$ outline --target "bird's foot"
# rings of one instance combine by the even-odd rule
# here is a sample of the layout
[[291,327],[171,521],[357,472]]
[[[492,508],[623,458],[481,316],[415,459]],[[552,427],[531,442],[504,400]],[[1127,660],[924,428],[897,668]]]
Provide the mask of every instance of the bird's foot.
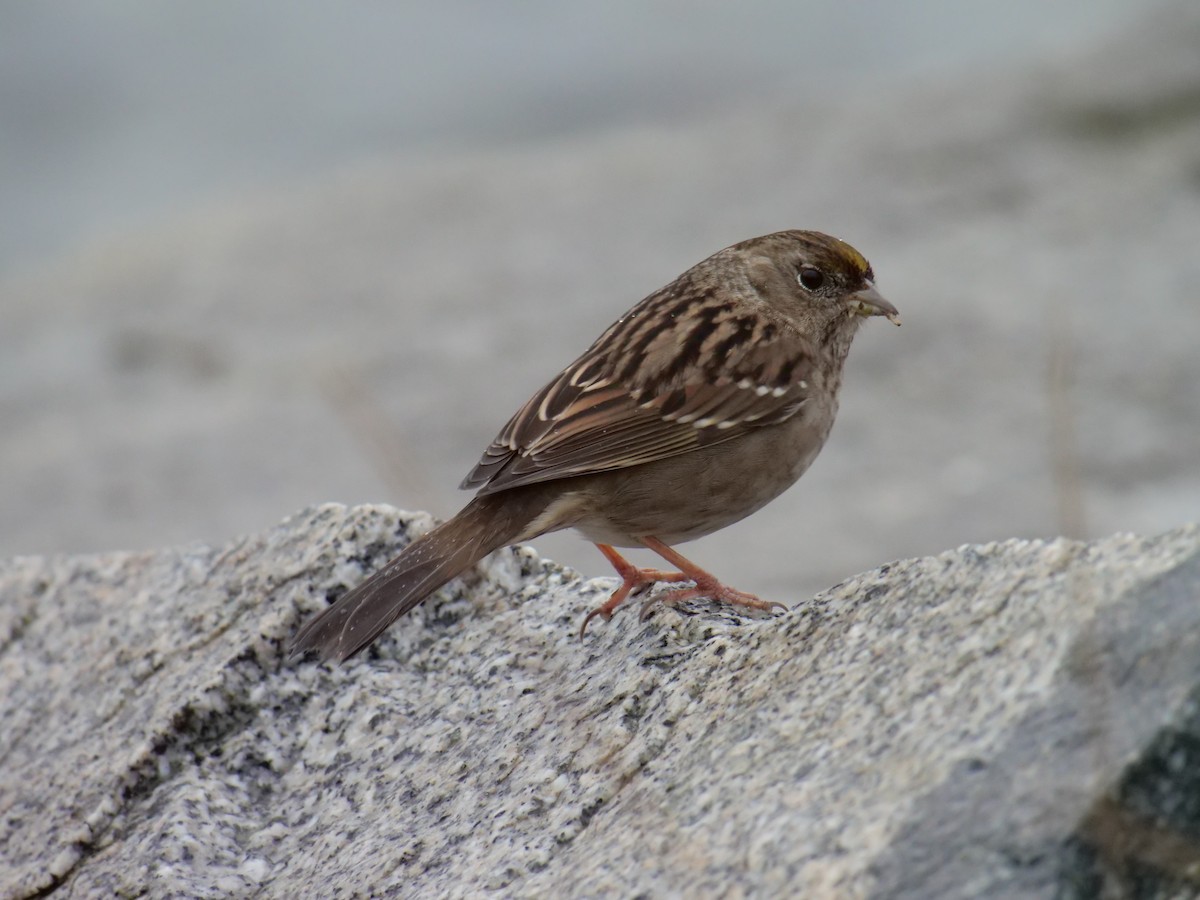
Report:
[[649,588],[656,583],[669,582],[692,581],[691,576],[683,572],[675,572],[634,566],[609,545],[596,545],[615,568],[622,579],[622,583],[606,602],[592,610],[585,616],[580,629],[580,638],[582,639],[591,620],[598,615],[608,622],[617,608],[631,595],[636,596]]
[[673,605],[693,599],[704,598],[760,610],[787,609],[783,604],[763,600],[752,594],[729,587],[655,538],[643,537],[641,542],[670,562],[679,566],[680,571],[668,571],[634,566],[609,545],[600,544],[596,545],[614,567],[623,582],[606,602],[588,613],[581,624],[580,635],[582,639],[591,620],[598,616],[609,622],[615,610],[631,596],[639,594],[656,583],[692,582],[693,586],[663,593],[653,598],[643,605],[639,620],[645,620],[657,603]]
[[694,599],[707,599],[765,611],[774,609],[778,609],[786,612],[788,608],[783,604],[771,601],[764,601],[755,595],[732,588],[716,580],[696,581],[695,586],[662,593],[648,600],[642,607],[639,620],[645,622],[657,604],[672,606]]

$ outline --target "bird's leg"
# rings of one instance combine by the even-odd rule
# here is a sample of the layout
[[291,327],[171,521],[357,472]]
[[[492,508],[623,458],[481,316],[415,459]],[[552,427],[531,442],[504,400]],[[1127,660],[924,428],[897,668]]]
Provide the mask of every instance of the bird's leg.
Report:
[[763,600],[754,595],[725,585],[714,576],[657,539],[649,536],[639,538],[645,546],[679,568],[683,578],[674,578],[669,580],[688,580],[694,582],[694,587],[664,593],[648,601],[642,608],[641,619],[646,619],[656,602],[671,605],[693,599],[704,598],[762,610],[780,609],[787,612],[787,607],[781,603]]
[[675,572],[633,566],[610,545],[596,544],[598,548],[614,567],[622,579],[622,584],[605,603],[588,613],[581,626],[580,634],[582,638],[591,619],[598,615],[608,621],[617,607],[633,593],[637,593],[657,582],[692,582],[694,587],[671,591],[653,598],[642,607],[641,618],[645,619],[655,603],[661,602],[670,605],[701,597],[762,610],[778,608],[786,611],[787,607],[780,603],[765,601],[751,594],[726,586],[715,577],[657,539],[649,536],[638,538],[643,545],[679,568]]
[[622,580],[622,584],[609,598],[605,603],[589,612],[581,625],[580,634],[581,640],[591,619],[598,615],[608,621],[617,607],[632,594],[636,594],[658,582],[693,581],[692,576],[682,571],[672,572],[638,567],[626,560],[613,546],[599,543],[595,545],[612,565]]

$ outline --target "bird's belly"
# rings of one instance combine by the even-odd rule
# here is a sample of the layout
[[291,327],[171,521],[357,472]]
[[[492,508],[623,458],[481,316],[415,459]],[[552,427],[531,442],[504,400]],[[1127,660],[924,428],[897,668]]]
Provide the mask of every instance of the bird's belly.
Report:
[[798,420],[746,435],[720,445],[609,474],[604,492],[594,497],[573,527],[590,541],[626,547],[639,546],[638,536],[651,536],[671,545],[707,535],[756,512],[793,484],[815,459],[829,431],[797,416]]

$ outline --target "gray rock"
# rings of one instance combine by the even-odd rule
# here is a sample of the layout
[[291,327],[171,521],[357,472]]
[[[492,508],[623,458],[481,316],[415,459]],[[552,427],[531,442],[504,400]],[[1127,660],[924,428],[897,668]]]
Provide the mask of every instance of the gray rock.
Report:
[[579,618],[612,584],[586,581],[522,548],[501,551],[424,604],[367,654],[340,668],[286,661],[284,647],[299,623],[431,522],[390,508],[326,506],[303,512],[264,534],[214,548],[197,546],[149,553],[11,560],[0,567],[0,881],[6,896],[473,896],[493,890],[504,896],[1078,897],[1194,894],[1200,830],[1196,756],[1200,736],[1200,527],[1190,526],[1150,539],[1120,535],[1092,543],[1012,540],[884,565],[808,600],[792,593],[789,614],[753,619],[705,604],[656,611],[644,623],[629,609],[577,639]]

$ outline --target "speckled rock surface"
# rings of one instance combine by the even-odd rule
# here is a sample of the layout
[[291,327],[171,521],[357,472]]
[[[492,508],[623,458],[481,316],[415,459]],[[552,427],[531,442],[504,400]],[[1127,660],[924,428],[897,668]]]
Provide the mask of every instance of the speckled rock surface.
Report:
[[894,563],[843,583],[773,619],[746,618],[704,605],[657,611],[643,624],[631,610],[578,641],[577,622],[610,582],[587,582],[523,549],[502,551],[422,606],[368,654],[340,668],[285,661],[282,647],[301,621],[430,522],[384,507],[327,506],[305,511],[266,533],[214,549],[195,547],[141,554],[17,559],[0,566],[0,880],[4,896],[467,896],[636,896],[983,897],[1094,896],[1103,885],[1186,888],[1191,838],[1200,828],[1190,754],[1200,737],[1200,528],[1192,526],[1149,539],[1120,535],[1093,543],[1010,541]]

